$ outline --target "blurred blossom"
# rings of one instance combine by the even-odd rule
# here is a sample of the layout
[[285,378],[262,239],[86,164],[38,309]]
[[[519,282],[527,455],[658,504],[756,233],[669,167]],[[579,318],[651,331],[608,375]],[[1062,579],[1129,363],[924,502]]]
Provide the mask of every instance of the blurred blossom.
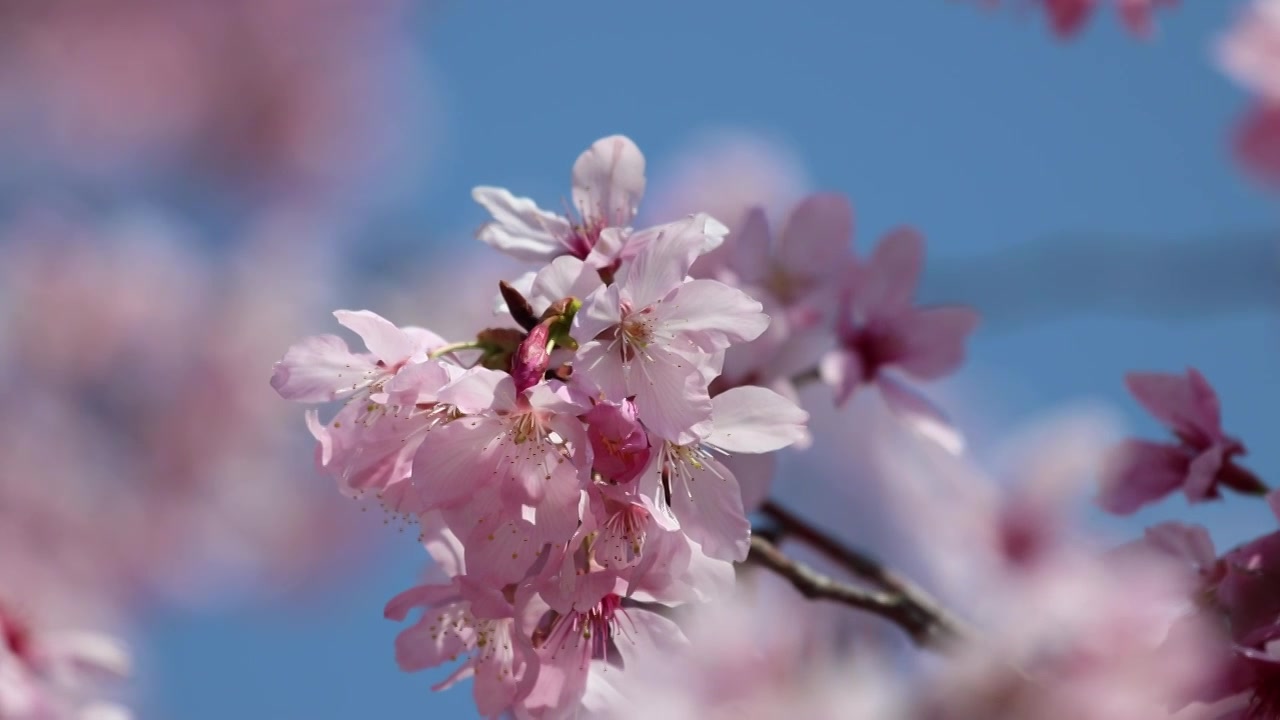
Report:
[[1235,24],[1217,45],[1218,60],[1225,72],[1255,96],[1254,105],[1237,124],[1233,144],[1235,153],[1242,166],[1254,176],[1269,185],[1280,187],[1280,0],[1253,0],[1238,13]]
[[107,176],[152,171],[209,173],[241,194],[305,194],[360,188],[407,150],[413,119],[420,119],[424,76],[410,39],[414,4],[405,0],[222,0],[124,0],[107,5],[79,0],[56,0],[36,3],[7,3],[0,10],[0,127],[6,131],[5,150],[42,172],[52,157],[62,169]]
[[[299,261],[277,236],[291,234],[287,220],[271,220],[238,254],[220,261],[194,250],[189,233],[149,211],[123,212],[106,218],[77,217],[48,210],[30,213],[8,224],[0,249],[6,256],[0,288],[7,310],[0,318],[0,394],[25,407],[0,454],[0,514],[5,514],[3,553],[12,559],[28,556],[57,561],[48,571],[117,603],[157,593],[187,602],[203,602],[233,595],[252,579],[259,588],[278,592],[333,562],[328,555],[353,529],[340,502],[315,478],[285,406],[242,380],[264,366],[326,288],[314,265]],[[312,255],[324,256],[323,245],[312,245]]]
[[1100,8],[1108,8],[1114,11],[1130,34],[1139,38],[1147,38],[1152,34],[1154,27],[1154,14],[1159,9],[1177,6],[1178,0],[1011,0],[978,0],[981,4],[994,7],[1006,2],[1016,8],[1034,7],[1044,13],[1054,34],[1063,39],[1072,38],[1081,32]]

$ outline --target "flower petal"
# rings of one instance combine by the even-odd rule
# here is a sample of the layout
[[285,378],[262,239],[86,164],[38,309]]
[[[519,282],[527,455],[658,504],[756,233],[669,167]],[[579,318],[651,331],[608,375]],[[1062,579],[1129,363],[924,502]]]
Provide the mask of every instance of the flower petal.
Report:
[[483,242],[517,259],[532,262],[545,262],[566,253],[566,246],[561,240],[570,234],[570,225],[564,218],[542,210],[530,199],[514,196],[504,188],[481,186],[473,189],[471,197],[492,215],[494,220],[482,226],[477,232],[477,237]]
[[905,372],[920,380],[934,380],[950,374],[960,367],[964,361],[966,340],[976,327],[979,320],[978,312],[966,307],[936,307],[917,310],[902,317],[894,323],[897,339],[901,345],[901,355],[896,364]]
[[808,440],[809,435],[806,426],[810,415],[792,401],[769,389],[757,386],[741,386],[725,391],[712,399],[712,433],[705,439],[706,443],[732,453],[766,453]]
[[654,318],[668,332],[688,337],[704,352],[723,350],[733,343],[753,340],[761,335],[769,325],[769,317],[762,312],[763,306],[744,292],[714,280],[703,279],[689,281],[680,285],[661,303],[655,307]]
[[809,278],[824,278],[843,273],[847,268],[851,257],[854,219],[852,206],[846,196],[836,193],[817,193],[802,200],[792,211],[781,233],[778,249],[779,262],[790,272]]
[[289,348],[284,357],[274,365],[271,385],[283,398],[306,403],[319,403],[328,402],[348,394],[366,383],[378,371],[375,364],[368,356],[351,353],[343,339],[334,335],[321,335],[307,338]]
[[353,311],[339,310],[333,313],[339,323],[351,330],[361,337],[369,351],[390,368],[406,361],[414,354],[416,348],[413,339],[404,331],[388,320],[368,310]]
[[606,226],[621,227],[629,225],[634,218],[645,189],[645,158],[634,142],[625,136],[615,135],[597,141],[579,156],[573,167],[572,175],[574,203],[582,217],[589,223],[599,222]]
[[879,242],[867,264],[858,269],[854,300],[869,318],[891,317],[909,308],[912,303],[923,263],[924,251],[923,237],[912,228],[899,228],[889,233]]
[[1101,473],[1101,484],[1097,500],[1098,505],[1109,512],[1121,515],[1131,514],[1144,505],[1161,499],[1182,485],[1186,479],[1190,458],[1179,447],[1140,440],[1127,440],[1110,452]]
[[942,411],[926,398],[904,383],[882,373],[878,376],[876,383],[890,410],[911,429],[922,436],[934,442],[949,453],[956,455],[963,453],[965,446],[964,438]]

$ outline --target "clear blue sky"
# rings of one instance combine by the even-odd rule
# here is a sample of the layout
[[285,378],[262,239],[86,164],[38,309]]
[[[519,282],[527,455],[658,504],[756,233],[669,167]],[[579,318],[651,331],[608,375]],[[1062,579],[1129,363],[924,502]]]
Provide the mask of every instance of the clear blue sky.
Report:
[[[1280,379],[1275,297],[1227,293],[1221,313],[1189,313],[1198,294],[1242,284],[1231,263],[1212,259],[1251,256],[1231,234],[1280,228],[1276,198],[1250,185],[1230,162],[1225,135],[1246,100],[1213,66],[1209,48],[1238,3],[1189,1],[1161,18],[1157,39],[1144,44],[1124,36],[1113,16],[1099,17],[1078,41],[1062,46],[1029,13],[986,13],[971,2],[924,0],[769,2],[456,2],[439,3],[422,37],[440,86],[438,153],[429,184],[402,214],[438,233],[476,225],[482,218],[466,194],[475,183],[501,184],[549,201],[564,196],[571,159],[592,139],[618,131],[635,137],[658,173],[697,132],[718,126],[758,130],[785,140],[800,152],[817,186],[847,192],[857,206],[861,248],[890,225],[909,220],[927,232],[933,255],[924,293],[974,302],[992,314],[973,345],[970,370],[980,381],[998,383],[992,402],[1008,423],[1081,395],[1120,402],[1140,431],[1156,431],[1124,398],[1120,377],[1126,369],[1199,367],[1220,389],[1229,429],[1251,441],[1253,468],[1280,477],[1280,448],[1273,443]],[[229,718],[471,717],[469,688],[432,695],[429,675],[402,675],[394,666],[391,643],[398,626],[380,619],[383,603],[418,573],[422,553],[407,540],[391,555],[368,557],[359,575],[310,599],[212,617],[163,616],[143,662],[157,701],[149,717],[221,720]],[[1258,508],[1232,501],[1205,513],[1225,545],[1261,531],[1272,521]],[[1177,273],[1151,278],[1149,259],[1179,252],[1177,243],[1198,236],[1204,262],[1183,263]],[[1059,263],[1013,265],[1006,253],[1047,243],[1078,261],[1066,272]],[[1019,285],[1053,300],[1032,314],[1018,315],[1019,295],[1002,296],[999,289]],[[1117,271],[1104,275],[1109,254],[1135,248],[1149,250]],[[1110,289],[1130,283],[1146,292],[1142,307]],[[1142,519],[1183,513],[1176,499]],[[464,231],[450,242],[470,242]]]

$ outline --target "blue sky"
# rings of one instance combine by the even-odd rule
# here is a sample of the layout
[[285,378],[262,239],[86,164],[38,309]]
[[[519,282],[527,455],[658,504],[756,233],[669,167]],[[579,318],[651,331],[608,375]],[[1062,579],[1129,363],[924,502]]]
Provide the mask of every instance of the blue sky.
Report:
[[[974,302],[990,316],[972,345],[970,373],[991,388],[989,414],[1010,425],[1063,402],[1088,396],[1118,403],[1139,432],[1157,432],[1123,396],[1123,371],[1198,366],[1220,389],[1228,428],[1251,442],[1251,465],[1265,476],[1280,476],[1280,447],[1268,446],[1280,397],[1275,271],[1246,273],[1268,258],[1258,234],[1278,227],[1276,198],[1251,185],[1230,162],[1226,132],[1247,101],[1213,66],[1210,47],[1238,3],[1192,2],[1162,16],[1155,40],[1140,43],[1124,35],[1114,17],[1101,15],[1075,43],[1058,44],[1031,13],[982,11],[976,3],[950,0],[606,3],[565,0],[552,3],[444,2],[425,21],[422,40],[437,86],[431,177],[409,203],[379,222],[422,222],[440,242],[471,242],[465,231],[482,220],[467,193],[476,183],[499,184],[551,202],[565,194],[572,158],[594,138],[617,132],[632,135],[650,158],[651,175],[662,172],[700,132],[720,128],[754,130],[782,140],[799,152],[817,187],[849,193],[857,209],[860,248],[893,224],[911,222],[926,231],[932,251],[923,292],[927,297]],[[471,717],[469,689],[431,694],[432,675],[404,675],[395,668],[391,645],[397,626],[380,618],[385,601],[416,578],[423,554],[410,541],[363,560],[356,575],[304,598],[215,616],[162,615],[143,655],[144,675],[157,700],[151,717],[226,718]],[[1200,513],[1226,545],[1263,531],[1273,522],[1260,507],[1229,501]],[[1141,521],[1187,513],[1177,499],[1139,517]],[[1214,312],[1198,312],[1200,296],[1215,298]],[[1141,527],[1097,519],[1120,533]]]

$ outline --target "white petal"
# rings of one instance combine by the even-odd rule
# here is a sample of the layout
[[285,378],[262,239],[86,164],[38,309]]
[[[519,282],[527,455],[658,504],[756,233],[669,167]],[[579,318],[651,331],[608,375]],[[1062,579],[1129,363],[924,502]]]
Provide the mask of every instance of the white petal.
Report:
[[762,453],[774,451],[793,444],[805,442],[808,438],[807,425],[809,414],[793,402],[772,390],[757,386],[743,386],[728,390],[712,399],[712,413],[713,431],[705,442],[728,452],[739,453]]
[[388,320],[368,310],[353,311],[339,310],[333,313],[338,322],[360,336],[369,350],[380,360],[388,366],[394,366],[410,358],[415,352],[415,342],[407,333]]
[[645,158],[636,145],[627,136],[615,135],[597,141],[579,156],[573,167],[572,177],[574,202],[583,218],[589,221],[602,221],[607,226],[621,227],[629,225],[634,218],[645,189]]
[[307,338],[289,348],[282,360],[275,364],[271,381],[272,387],[284,398],[306,403],[328,402],[350,393],[367,383],[377,371],[375,363],[367,356],[353,354],[342,339],[334,335],[322,335]]
[[569,235],[570,225],[564,218],[542,210],[530,199],[514,196],[503,188],[481,186],[473,189],[472,194],[474,200],[485,208],[494,217],[494,221],[486,224],[479,229],[477,236],[481,241],[520,260],[535,262],[546,262],[559,255],[564,254],[566,249],[561,239]]

